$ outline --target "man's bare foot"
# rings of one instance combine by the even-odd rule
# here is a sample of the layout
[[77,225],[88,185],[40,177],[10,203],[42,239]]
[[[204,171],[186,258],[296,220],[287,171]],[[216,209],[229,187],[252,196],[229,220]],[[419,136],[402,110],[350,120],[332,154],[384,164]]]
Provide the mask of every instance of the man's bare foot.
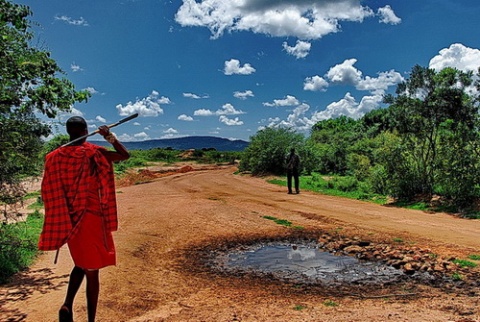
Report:
[[63,305],[59,311],[59,322],[73,322],[73,314],[71,309],[65,305]]

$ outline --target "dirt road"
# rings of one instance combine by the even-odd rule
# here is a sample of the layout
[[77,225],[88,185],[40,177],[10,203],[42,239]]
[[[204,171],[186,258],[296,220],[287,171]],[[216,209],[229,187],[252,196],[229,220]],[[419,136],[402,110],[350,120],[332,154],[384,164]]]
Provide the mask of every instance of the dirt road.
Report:
[[[224,240],[241,240],[286,234],[289,229],[263,217],[270,216],[287,220],[308,230],[340,230],[344,235],[368,237],[373,240],[388,241],[397,238],[440,255],[466,256],[479,253],[480,221],[460,219],[447,214],[434,214],[377,205],[305,192],[298,195],[288,195],[284,188],[267,183],[264,179],[232,174],[236,168],[230,167],[214,170],[194,171],[162,177],[147,183],[117,188],[120,229],[114,235],[118,256],[118,265],[102,270],[98,321],[364,321],[480,321],[479,297],[460,294],[446,293],[440,290],[426,287],[416,288],[417,295],[412,297],[360,298],[346,294],[341,296],[303,290],[278,282],[216,275],[184,265],[191,254],[188,250]],[[43,254],[28,271],[17,276],[11,284],[0,287],[0,321],[56,321],[57,311],[64,297],[68,275],[73,265],[65,246],[61,251],[58,265],[53,265],[54,252]],[[75,304],[74,317],[76,322],[86,321],[84,291],[82,287]]]

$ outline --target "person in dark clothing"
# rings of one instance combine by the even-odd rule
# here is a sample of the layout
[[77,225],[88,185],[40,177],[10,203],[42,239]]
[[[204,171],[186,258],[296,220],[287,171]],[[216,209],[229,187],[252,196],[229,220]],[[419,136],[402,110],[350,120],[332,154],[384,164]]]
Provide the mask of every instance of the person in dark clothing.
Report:
[[295,149],[291,147],[290,154],[286,157],[287,178],[288,194],[292,194],[292,178],[293,176],[295,186],[295,190],[298,195],[300,193],[299,184],[299,176],[300,164],[300,160],[299,156],[295,153]]

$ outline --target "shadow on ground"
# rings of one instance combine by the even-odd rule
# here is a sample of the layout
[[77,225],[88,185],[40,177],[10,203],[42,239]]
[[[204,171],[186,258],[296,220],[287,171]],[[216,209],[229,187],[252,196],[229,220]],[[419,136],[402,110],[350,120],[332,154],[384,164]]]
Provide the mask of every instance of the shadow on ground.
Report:
[[17,309],[10,309],[8,303],[19,301],[24,301],[39,293],[44,294],[54,290],[56,290],[68,283],[68,274],[64,275],[56,275],[51,269],[45,268],[36,270],[28,269],[15,275],[9,283],[5,284],[3,288],[0,288],[0,310],[5,318],[4,322],[16,322],[27,321],[27,314]]

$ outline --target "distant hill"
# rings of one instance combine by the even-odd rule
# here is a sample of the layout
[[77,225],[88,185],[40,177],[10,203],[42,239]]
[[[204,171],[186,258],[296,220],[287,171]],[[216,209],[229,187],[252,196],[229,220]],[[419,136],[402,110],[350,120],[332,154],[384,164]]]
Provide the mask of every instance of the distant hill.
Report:
[[[218,151],[243,151],[248,146],[249,142],[241,140],[232,140],[223,138],[208,136],[189,136],[191,137],[186,137],[166,139],[160,139],[140,141],[122,142],[127,149],[132,150],[146,150],[154,148],[172,148],[176,150],[201,149],[206,148],[214,148]],[[92,143],[102,146],[111,146],[107,141],[89,141]]]

